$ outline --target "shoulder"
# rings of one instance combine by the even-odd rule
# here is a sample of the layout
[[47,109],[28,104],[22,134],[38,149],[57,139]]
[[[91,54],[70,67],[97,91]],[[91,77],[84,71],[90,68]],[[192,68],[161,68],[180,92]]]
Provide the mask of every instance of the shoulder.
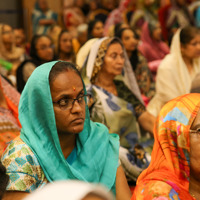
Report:
[[160,70],[173,70],[173,72],[176,68],[177,64],[177,60],[176,56],[172,54],[168,54],[168,56],[167,54],[161,62],[158,69],[158,70],[162,69]]
[[21,140],[19,136],[13,140],[8,146],[5,151],[1,159],[2,162],[5,167],[10,178],[9,183],[7,190],[23,191],[30,192],[43,185],[47,183],[47,179],[46,179],[43,171],[36,157],[29,147]]

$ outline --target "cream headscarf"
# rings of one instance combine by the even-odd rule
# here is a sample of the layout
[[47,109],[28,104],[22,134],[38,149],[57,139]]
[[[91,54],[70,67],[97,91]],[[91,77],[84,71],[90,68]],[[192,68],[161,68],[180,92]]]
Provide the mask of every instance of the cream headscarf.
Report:
[[90,193],[94,194],[106,200],[114,200],[113,196],[107,189],[102,186],[84,182],[79,181],[75,180],[70,180],[72,181],[62,181],[56,182],[46,185],[43,189],[37,190],[23,200],[56,200],[54,199],[64,200],[68,199],[69,200],[80,200],[87,196]]
[[196,75],[196,74],[200,72],[200,58],[197,58],[193,60],[193,72],[191,76],[189,73],[187,67],[182,57],[181,51],[180,34],[181,29],[178,29],[173,38],[170,50],[170,54],[167,55],[162,61],[158,69],[158,71],[156,81],[156,94],[150,102],[147,107],[148,111],[155,116],[157,116],[160,110],[165,103],[174,98],[178,96],[180,96],[184,94],[190,93],[191,85],[192,81]]

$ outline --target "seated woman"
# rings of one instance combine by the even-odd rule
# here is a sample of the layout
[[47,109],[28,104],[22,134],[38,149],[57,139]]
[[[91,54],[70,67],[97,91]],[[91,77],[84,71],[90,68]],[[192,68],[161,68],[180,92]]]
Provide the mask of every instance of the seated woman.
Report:
[[1,75],[0,77],[0,157],[1,157],[3,152],[8,145],[8,143],[20,134],[20,130],[21,126],[19,121],[18,118],[18,107],[20,96],[21,95],[17,92],[15,88],[10,85]]
[[15,40],[13,31],[12,27],[6,24],[0,24],[0,73],[4,76],[9,76],[9,79],[12,81],[13,85],[16,85],[16,79],[15,74],[16,76],[16,71],[21,62],[23,62],[25,58],[25,53],[24,49],[20,48],[15,45]]
[[75,54],[73,48],[72,41],[72,37],[70,33],[66,30],[64,30],[59,34],[58,41],[58,59],[63,61],[74,62],[75,62],[76,59]]
[[[141,95],[131,67],[126,54],[122,42],[117,38],[104,38],[97,41],[92,47],[85,67],[82,68],[82,73],[84,76],[85,83],[87,84],[88,91],[93,97],[90,101],[91,120],[103,123],[109,128],[110,133],[114,132],[120,135],[120,145],[127,149],[134,149],[136,144],[141,144],[137,147],[138,151],[147,150],[145,151],[151,152],[151,148],[153,145],[153,137],[150,137],[146,132],[140,134],[140,130],[137,129],[137,121],[142,128],[151,133],[153,132],[154,118],[151,114],[146,111],[145,106],[141,103],[142,101]],[[142,158],[138,160],[138,166],[134,168],[132,164],[128,171],[131,173],[131,179],[135,180],[143,168],[148,162],[143,154]],[[133,156],[129,155],[130,161]],[[133,158],[132,163],[136,164]],[[136,151],[132,152],[135,156]],[[128,153],[124,151],[120,153]],[[128,168],[127,164],[125,168]]]
[[50,37],[46,35],[36,35],[32,37],[30,52],[31,59],[28,59],[26,60],[21,64],[17,70],[17,90],[21,93],[28,79],[37,66],[38,66],[46,62],[51,61],[53,60],[55,56],[54,53],[54,47],[52,41]]
[[60,180],[76,179],[88,182],[94,182],[102,184],[114,192],[116,191],[116,195],[117,199],[125,199],[129,200],[131,195],[122,169],[118,162],[119,140],[117,134],[108,134],[108,130],[104,125],[90,121],[88,108],[86,104],[86,91],[80,74],[72,63],[56,61],[44,64],[35,69],[33,73],[28,80],[21,96],[19,107],[19,117],[22,127],[20,137],[18,137],[10,143],[2,157],[2,163],[7,168],[7,172],[10,177],[9,185],[6,190],[14,192],[6,192],[7,199],[19,199],[38,188],[41,188],[49,182]]
[[188,94],[176,98],[167,103],[162,109],[159,115],[154,133],[155,139],[151,162],[148,168],[139,176],[132,200],[141,199],[139,200],[148,199],[148,200],[155,199],[185,199],[189,200],[200,199],[200,170],[199,166],[200,158],[200,148],[199,144],[200,140],[200,94]]
[[150,69],[148,68],[148,64],[144,56],[139,52],[137,47],[138,43],[138,38],[136,33],[130,28],[121,28],[116,34],[117,37],[121,39],[126,50],[129,59],[133,70],[136,76],[136,79],[141,93],[146,104],[148,104],[149,100],[154,96],[155,92],[155,84]]
[[200,72],[200,32],[197,28],[189,26],[178,30],[174,36],[172,42],[170,52],[162,61],[158,69],[156,80],[156,93],[152,100],[148,103],[147,110],[156,117],[160,110],[165,103],[174,98],[181,95],[186,94],[190,92],[192,80],[195,78],[196,74]]
[[93,20],[89,22],[88,25],[88,40],[94,38],[101,38],[103,37],[104,25],[102,21],[100,20]]
[[162,60],[165,56],[165,55],[169,53],[169,48],[165,42],[163,41],[162,40],[162,34],[160,25],[158,21],[154,21],[150,22],[145,22],[142,29],[141,39],[141,43],[138,47],[139,50],[144,56],[147,60],[149,62],[157,60]]

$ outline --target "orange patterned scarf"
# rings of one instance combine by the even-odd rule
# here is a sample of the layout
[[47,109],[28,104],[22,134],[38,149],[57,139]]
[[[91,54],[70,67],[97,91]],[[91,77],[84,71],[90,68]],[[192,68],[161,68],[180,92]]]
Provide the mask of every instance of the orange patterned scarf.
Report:
[[189,194],[190,163],[190,157],[189,159],[190,150],[190,142],[189,131],[192,124],[195,118],[200,107],[200,94],[193,94],[195,93],[181,96],[174,99],[167,103],[162,109],[157,119],[156,125],[154,129],[154,133],[155,141],[152,154],[151,162],[148,168],[142,172],[137,181],[137,185],[131,200],[152,199],[185,199],[189,200],[194,198]]

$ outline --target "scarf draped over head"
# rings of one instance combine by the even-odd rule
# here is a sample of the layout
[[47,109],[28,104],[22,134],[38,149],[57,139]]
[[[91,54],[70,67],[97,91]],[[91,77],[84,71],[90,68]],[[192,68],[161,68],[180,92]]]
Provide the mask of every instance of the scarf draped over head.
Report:
[[104,125],[90,121],[88,108],[86,105],[86,114],[84,128],[82,132],[78,134],[76,143],[77,153],[77,159],[70,165],[68,164],[63,155],[61,148],[57,131],[49,83],[49,74],[52,68],[57,61],[53,61],[44,64],[35,69],[28,81],[22,93],[19,108],[19,118],[22,125],[21,138],[31,149],[36,156],[44,172],[46,177],[50,182],[58,180],[77,179],[88,182],[95,182],[102,183],[110,189],[115,185],[116,172],[118,165],[118,161],[119,139],[117,135],[113,134],[109,135],[108,130]]
[[[85,64],[85,73],[83,76],[86,81],[87,84],[92,83],[93,85],[95,81],[98,75],[98,74],[102,67],[104,62],[104,58],[106,54],[108,48],[113,40],[116,39],[120,41],[120,39],[116,38],[111,38],[105,37],[101,39],[96,41],[92,46],[89,54],[87,62]],[[143,102],[139,88],[133,71],[128,57],[124,48],[123,46],[123,48],[125,59],[124,67],[123,69],[123,73],[119,76],[116,78],[122,80],[125,84],[139,100],[143,103]]]
[[173,37],[172,42],[170,49],[170,54],[166,55],[165,57],[161,62],[159,66],[156,78],[156,93],[155,95],[148,105],[147,108],[148,111],[155,116],[158,116],[159,112],[164,104],[170,100],[179,96],[189,93],[191,88],[192,81],[195,77],[200,71],[200,58],[197,58],[193,59],[193,70],[192,74],[189,73],[186,65],[183,59],[181,52],[180,33],[181,29],[178,29]]
[[[189,193],[190,165],[190,138],[189,131],[192,124],[199,110],[200,106],[200,94],[187,94],[176,98],[167,103],[162,109],[157,119],[156,125],[154,131],[154,138],[155,140],[152,154],[151,155],[151,161],[150,165],[146,170],[142,172],[137,181],[137,185],[132,199],[152,199],[153,195],[168,197],[172,195],[173,197],[172,190],[176,192],[180,199],[192,199],[192,197]],[[163,191],[157,195],[158,190],[155,186],[156,181],[159,181],[159,185],[162,185],[162,182],[166,183],[160,191]],[[170,189],[172,189],[170,194]],[[168,183],[168,187],[166,186]]]
[[6,24],[0,24],[0,57],[2,57],[2,58],[7,60],[8,61],[13,62],[20,59],[20,58],[24,52],[22,48],[20,48],[16,47],[15,43],[13,42],[11,51],[7,51],[5,48],[5,45],[4,47],[2,36],[3,38],[3,26]]
[[149,27],[147,22],[145,22],[142,29],[141,40],[142,40],[142,44],[138,47],[139,49],[146,58],[147,58],[148,62],[155,60],[159,60],[164,58],[166,54],[170,53],[169,52],[169,48],[165,42],[161,41],[157,41],[153,39],[150,33]]

